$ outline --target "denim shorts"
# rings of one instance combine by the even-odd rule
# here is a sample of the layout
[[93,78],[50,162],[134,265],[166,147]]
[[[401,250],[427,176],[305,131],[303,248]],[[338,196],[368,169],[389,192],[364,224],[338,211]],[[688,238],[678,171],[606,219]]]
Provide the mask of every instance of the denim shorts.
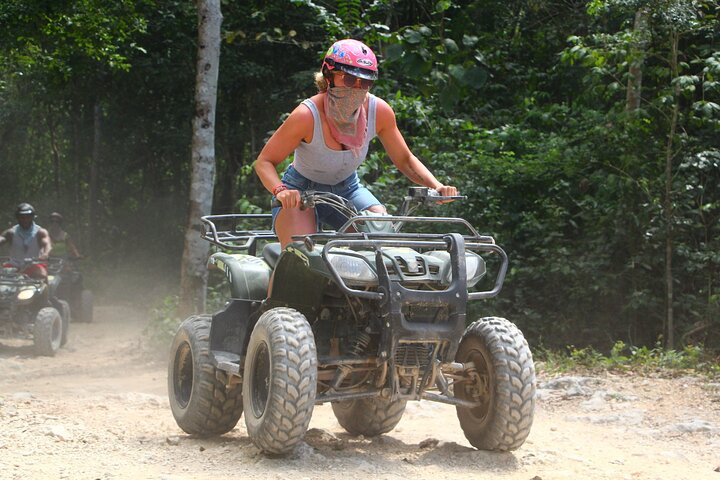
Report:
[[[330,185],[313,182],[299,173],[291,164],[282,177],[282,183],[289,188],[303,192],[310,190],[322,192],[330,192],[340,196],[352,202],[358,211],[366,210],[372,206],[382,204],[366,187],[360,184],[357,173],[353,172],[349,177],[337,184]],[[319,229],[322,224],[333,229],[338,229],[347,221],[346,217],[333,208],[327,205],[319,205],[315,207],[316,223]],[[272,212],[273,230],[277,215],[282,207],[274,207]]]

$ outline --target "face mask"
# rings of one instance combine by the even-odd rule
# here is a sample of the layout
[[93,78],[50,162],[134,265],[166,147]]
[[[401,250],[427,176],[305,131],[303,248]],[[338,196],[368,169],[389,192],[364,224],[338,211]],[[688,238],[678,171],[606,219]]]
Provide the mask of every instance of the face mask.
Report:
[[364,107],[364,103],[367,97],[368,90],[348,87],[330,87],[327,91],[325,106],[325,112],[332,135],[338,142],[352,150],[357,158],[365,139],[367,122],[367,113]]

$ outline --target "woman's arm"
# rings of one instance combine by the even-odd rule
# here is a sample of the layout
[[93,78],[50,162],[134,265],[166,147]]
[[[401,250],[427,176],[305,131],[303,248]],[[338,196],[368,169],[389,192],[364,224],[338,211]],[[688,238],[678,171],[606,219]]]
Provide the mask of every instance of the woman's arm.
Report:
[[282,183],[277,171],[277,166],[294,151],[301,141],[310,141],[313,130],[313,116],[309,108],[301,104],[294,110],[280,127],[270,138],[258,156],[254,168],[264,187],[277,198],[285,209],[300,207],[300,193],[295,190],[284,190],[275,194],[274,189]]
[[394,111],[384,100],[377,98],[376,123],[376,131],[385,149],[394,165],[408,178],[415,183],[437,190],[444,196],[457,195],[457,189],[452,186],[446,186],[439,182],[427,168],[410,150],[397,126]]
[[280,178],[277,172],[277,166],[291,154],[303,140],[307,140],[312,135],[313,117],[307,106],[299,105],[273,134],[259,154],[254,167],[256,172],[265,188],[270,192],[281,182]]
[[72,258],[80,258],[81,256],[76,246],[69,235],[66,232],[66,237],[65,241],[69,252]]

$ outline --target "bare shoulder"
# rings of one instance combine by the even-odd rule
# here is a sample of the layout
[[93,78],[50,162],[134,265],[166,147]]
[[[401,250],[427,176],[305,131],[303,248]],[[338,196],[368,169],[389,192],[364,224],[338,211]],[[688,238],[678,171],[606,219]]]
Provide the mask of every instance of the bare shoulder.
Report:
[[302,104],[297,105],[285,121],[285,123],[298,124],[302,124],[307,121],[312,119],[312,113],[307,106],[301,103]]
[[[325,93],[318,93],[314,95],[308,99],[315,105],[318,110],[322,112],[324,109],[324,103]],[[309,110],[309,107],[304,107]]]
[[293,110],[283,124],[287,128],[291,128],[299,137],[304,138],[312,134],[313,119],[313,115],[308,106],[301,103]]
[[378,132],[379,132],[388,127],[392,128],[396,123],[395,114],[391,106],[383,99],[379,97],[376,97],[376,118],[377,128]]

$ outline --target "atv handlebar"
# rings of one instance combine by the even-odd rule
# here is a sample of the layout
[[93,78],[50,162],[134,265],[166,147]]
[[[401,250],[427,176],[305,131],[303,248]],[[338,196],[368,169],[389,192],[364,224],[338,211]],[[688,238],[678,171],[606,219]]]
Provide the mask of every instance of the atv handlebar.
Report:
[[[322,204],[328,205],[334,208],[347,217],[350,218],[359,214],[354,204],[345,198],[330,192],[321,192],[309,190],[301,193],[300,204],[299,208],[303,210],[315,207]],[[282,204],[277,198],[273,198],[271,205],[272,208],[281,208]]]
[[[467,196],[458,195],[454,196],[441,196],[438,191],[427,187],[409,187],[409,193],[405,198],[398,212],[398,216],[403,216],[408,215],[413,208],[413,204],[422,205],[433,205],[458,200],[466,200]],[[349,218],[351,218],[359,213],[354,205],[346,199],[333,193],[308,190],[301,193],[300,209],[314,208],[318,204],[326,204],[334,207]],[[273,197],[271,204],[271,208],[279,208],[283,206],[277,198]]]

